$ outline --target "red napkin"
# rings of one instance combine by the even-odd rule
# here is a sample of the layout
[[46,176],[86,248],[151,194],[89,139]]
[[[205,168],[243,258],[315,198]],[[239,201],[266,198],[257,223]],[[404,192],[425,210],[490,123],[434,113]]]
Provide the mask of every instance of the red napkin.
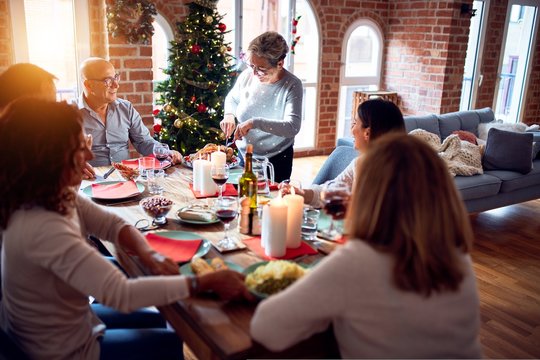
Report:
[[170,258],[176,262],[186,262],[192,259],[200,245],[203,239],[187,240],[176,240],[158,235],[154,233],[148,233],[146,238],[151,247],[158,252]]
[[[238,192],[234,186],[235,185],[227,183],[223,191],[223,196],[238,196]],[[218,197],[219,195],[219,188],[218,191],[213,195],[207,196],[203,196],[199,191],[195,191],[192,184],[190,182],[189,186],[192,192],[197,199],[204,198],[214,197]]]
[[[138,159],[133,159],[123,160],[120,162],[124,165],[134,168],[139,168],[139,159],[137,158]],[[160,164],[158,160],[154,158],[154,163],[153,167],[154,169],[163,168],[171,164],[169,161],[164,161],[162,166],[160,168]],[[153,155],[149,155],[148,157],[153,157]]]
[[264,250],[261,246],[261,237],[254,237],[243,241],[253,252],[254,252],[259,256],[264,259],[269,260],[281,259],[286,260],[293,259],[303,255],[315,255],[319,253],[306,243],[302,241],[300,246],[295,249],[286,248],[286,254],[282,257],[270,257],[265,254]]
[[135,195],[140,193],[140,192],[135,182],[132,179],[131,181],[121,182],[105,185],[97,183],[92,185],[92,197],[96,198],[107,199],[118,199],[127,197]]

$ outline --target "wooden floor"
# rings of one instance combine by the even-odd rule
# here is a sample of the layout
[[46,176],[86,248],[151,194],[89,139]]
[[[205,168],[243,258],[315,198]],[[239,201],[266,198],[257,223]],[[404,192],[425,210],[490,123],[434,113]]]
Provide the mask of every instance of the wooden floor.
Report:
[[[481,304],[481,325],[480,338],[485,358],[540,358],[540,200],[524,203],[477,214],[470,217],[475,235],[475,247],[472,254]],[[303,158],[295,158],[291,178],[299,180],[307,187],[326,158],[322,156]],[[197,359],[187,350],[185,359]]]

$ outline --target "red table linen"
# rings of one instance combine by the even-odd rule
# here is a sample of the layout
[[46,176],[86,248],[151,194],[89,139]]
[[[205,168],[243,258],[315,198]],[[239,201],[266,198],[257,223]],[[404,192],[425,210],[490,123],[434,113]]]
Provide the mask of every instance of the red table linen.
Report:
[[150,246],[156,251],[170,258],[176,262],[186,262],[191,260],[196,253],[203,239],[187,240],[177,240],[161,236],[154,233],[148,233],[146,238]]
[[265,255],[264,249],[261,246],[261,237],[254,237],[243,241],[248,247],[248,248],[257,254],[257,255],[266,260],[275,260],[279,259],[284,260],[289,260],[305,255],[315,255],[319,253],[306,243],[302,241],[300,246],[296,249],[286,248],[286,254],[282,257],[272,257]]

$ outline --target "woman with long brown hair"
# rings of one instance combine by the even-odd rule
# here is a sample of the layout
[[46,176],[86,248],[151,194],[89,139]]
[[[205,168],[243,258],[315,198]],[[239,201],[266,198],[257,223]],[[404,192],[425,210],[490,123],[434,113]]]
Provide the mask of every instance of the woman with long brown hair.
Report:
[[88,233],[111,242],[127,251],[139,254],[142,263],[155,273],[167,273],[166,268],[173,267],[178,274],[178,266],[165,258],[160,267],[153,258],[155,253],[149,246],[140,232],[123,220],[76,193],[83,176],[83,164],[93,157],[82,132],[82,119],[78,110],[64,103],[57,103],[31,98],[21,98],[10,103],[0,117],[0,169],[0,229],[2,237],[1,250],[2,299],[0,303],[0,327],[15,339],[29,356],[36,359],[69,358],[93,359],[104,358],[182,358],[181,343],[174,333],[166,337],[160,330],[140,329],[127,329],[114,341],[109,341],[117,332],[109,333],[90,307],[88,296],[92,296],[104,305],[126,312],[147,306],[168,304],[205,290],[212,290],[227,299],[248,295],[241,274],[230,271],[216,272],[217,276],[191,278],[179,275],[146,277],[130,280],[116,267],[99,254],[86,240]]
[[478,340],[479,322],[479,304],[474,273],[469,253],[473,239],[467,213],[444,163],[429,146],[410,136],[399,134],[388,134],[373,142],[359,166],[346,223],[350,238],[346,244],[321,261],[309,274],[281,293],[271,297],[259,305],[252,321],[252,336],[272,350],[281,350],[332,325],[343,358],[478,358],[482,356]]

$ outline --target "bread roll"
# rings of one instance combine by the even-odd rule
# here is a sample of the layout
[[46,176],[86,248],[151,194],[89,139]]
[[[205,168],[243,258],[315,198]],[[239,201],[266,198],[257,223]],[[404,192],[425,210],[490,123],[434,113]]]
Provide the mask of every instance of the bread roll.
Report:
[[228,267],[222,259],[216,257],[211,260],[211,267],[216,271],[221,270],[228,269]]
[[193,258],[191,262],[191,267],[194,274],[198,275],[202,275],[216,271],[203,259],[201,258]]

